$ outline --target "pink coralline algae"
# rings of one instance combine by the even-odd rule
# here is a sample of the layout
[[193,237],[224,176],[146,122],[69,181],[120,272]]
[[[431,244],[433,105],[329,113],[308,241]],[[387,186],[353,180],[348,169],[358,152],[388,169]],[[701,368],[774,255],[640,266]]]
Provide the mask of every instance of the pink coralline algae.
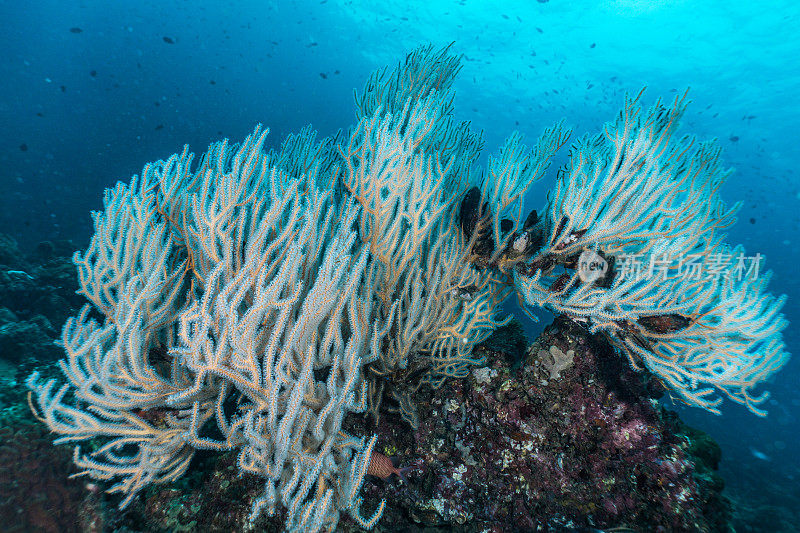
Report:
[[[474,369],[468,379],[451,381],[436,391],[417,393],[419,425],[413,432],[398,417],[384,416],[374,430],[379,436],[379,444],[411,466],[407,483],[366,482],[365,501],[387,499],[384,521],[399,527],[449,526],[457,530],[524,531],[556,531],[625,527],[646,531],[724,531],[729,508],[720,494],[721,480],[712,472],[716,465],[705,465],[691,454],[692,439],[675,414],[659,406],[655,399],[664,391],[658,382],[632,369],[605,344],[563,318],[548,328],[528,351],[528,359],[515,363],[491,338],[486,344],[488,367]],[[542,362],[537,355],[574,351],[573,362],[553,380],[551,376],[552,359]]]

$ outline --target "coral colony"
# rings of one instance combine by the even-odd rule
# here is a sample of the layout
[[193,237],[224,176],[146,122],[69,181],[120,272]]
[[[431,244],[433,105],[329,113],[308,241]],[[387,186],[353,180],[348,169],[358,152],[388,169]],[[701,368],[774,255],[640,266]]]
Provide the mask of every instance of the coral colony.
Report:
[[[263,150],[267,131],[259,127],[240,145],[217,142],[198,160],[187,150],[147,166],[127,184],[119,183],[104,195],[105,212],[94,214],[95,233],[86,252],[75,254],[82,294],[91,302],[62,329],[64,386],[34,374],[28,379],[40,414],[61,443],[91,440],[90,450],[75,448],[74,461],[91,479],[115,481],[108,492],[123,494],[123,508],[147,485],[172,481],[185,473],[196,450],[238,451],[238,468],[264,478],[263,495],[253,503],[251,518],[283,512],[287,531],[334,530],[343,511],[366,529],[378,523],[384,508],[362,509],[360,490],[372,458],[376,435],[348,435],[341,426],[350,413],[371,413],[376,421],[384,401],[391,399],[411,426],[418,424],[412,395],[393,392],[393,382],[413,383],[411,390],[438,386],[485,362],[472,349],[506,321],[498,305],[514,291],[528,309],[539,306],[568,317],[608,339],[636,367],[652,372],[683,401],[718,413],[719,392],[756,413],[767,395],[752,392],[788,360],[781,338],[783,300],[765,292],[769,274],[759,274],[760,260],[724,243],[720,230],[732,223],[737,206],[726,208],[717,193],[728,173],[721,168],[717,146],[674,135],[685,108],[684,98],[643,111],[638,97],[626,100],[620,115],[598,135],[577,139],[544,210],[523,216],[523,195],[569,138],[562,122],[546,130],[531,150],[513,133],[483,170],[476,165],[483,143],[480,135],[453,119],[453,85],[460,59],[428,45],[410,54],[395,70],[374,72],[356,101],[358,123],[346,133],[318,141],[310,128],[288,137],[279,152]],[[553,351],[553,371],[566,355]]]

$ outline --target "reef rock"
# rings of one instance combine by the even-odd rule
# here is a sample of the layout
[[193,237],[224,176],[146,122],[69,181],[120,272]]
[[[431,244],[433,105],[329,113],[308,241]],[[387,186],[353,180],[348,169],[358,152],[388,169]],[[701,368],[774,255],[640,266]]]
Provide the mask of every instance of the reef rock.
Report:
[[715,454],[699,453],[696,440],[711,440],[703,434],[684,427],[675,414],[661,407],[655,398],[663,394],[659,382],[633,370],[610,346],[567,319],[560,319],[545,330],[522,361],[495,351],[490,338],[485,347],[488,366],[474,369],[466,380],[451,380],[438,390],[417,392],[419,427],[412,431],[397,418],[383,417],[376,430],[379,436],[377,450],[396,459],[400,466],[411,466],[407,485],[394,478],[394,482],[367,481],[364,491],[367,510],[384,497],[388,504],[381,523],[386,529],[420,530],[432,526],[446,526],[458,531],[586,531],[596,529],[629,528],[634,531],[726,531],[728,506],[720,494],[723,484],[706,458]]

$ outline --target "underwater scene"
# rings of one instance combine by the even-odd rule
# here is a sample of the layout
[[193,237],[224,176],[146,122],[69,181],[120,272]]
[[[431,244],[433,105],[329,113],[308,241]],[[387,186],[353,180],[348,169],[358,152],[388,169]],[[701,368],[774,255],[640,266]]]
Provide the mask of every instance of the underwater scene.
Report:
[[800,174],[798,170],[800,3],[658,0],[405,1],[67,2],[2,2],[0,226],[0,530],[11,532],[356,532],[800,532],[800,369],[798,361],[800,310]]

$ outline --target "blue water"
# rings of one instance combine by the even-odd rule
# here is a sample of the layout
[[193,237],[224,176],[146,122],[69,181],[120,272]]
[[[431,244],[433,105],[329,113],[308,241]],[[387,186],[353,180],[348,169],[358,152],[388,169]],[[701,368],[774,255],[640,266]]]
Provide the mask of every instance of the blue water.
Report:
[[[90,210],[101,208],[102,189],[139,172],[143,164],[179,151],[186,142],[198,153],[217,138],[243,139],[259,121],[270,127],[272,145],[309,122],[324,136],[353,123],[353,88],[360,88],[373,68],[395,64],[420,43],[455,44],[453,50],[466,56],[457,86],[456,114],[484,131],[487,151],[493,151],[514,128],[531,141],[556,120],[564,117],[577,133],[595,132],[615,116],[626,91],[635,93],[646,84],[645,104],[659,97],[670,99],[690,86],[691,103],[682,131],[722,141],[726,163],[736,169],[721,192],[726,202],[744,201],[737,224],[728,230],[728,242],[744,244],[749,254],[764,253],[774,274],[770,289],[790,297],[784,311],[791,324],[800,324],[798,269],[800,265],[800,185],[798,136],[800,80],[800,4],[794,1],[538,1],[510,2],[442,1],[366,2],[325,0],[310,2],[74,2],[28,0],[24,2],[0,2],[0,125],[0,232],[12,235],[25,250],[41,240],[71,238],[82,248],[91,234]],[[798,498],[797,480],[800,476],[799,412],[800,338],[792,325],[784,333],[788,351],[796,355],[770,384],[769,418],[759,419],[731,401],[724,404],[721,418],[677,405],[684,420],[710,432],[723,446],[722,473],[731,489],[770,501],[778,487]],[[554,177],[552,173],[531,190],[530,207],[540,207]]]

